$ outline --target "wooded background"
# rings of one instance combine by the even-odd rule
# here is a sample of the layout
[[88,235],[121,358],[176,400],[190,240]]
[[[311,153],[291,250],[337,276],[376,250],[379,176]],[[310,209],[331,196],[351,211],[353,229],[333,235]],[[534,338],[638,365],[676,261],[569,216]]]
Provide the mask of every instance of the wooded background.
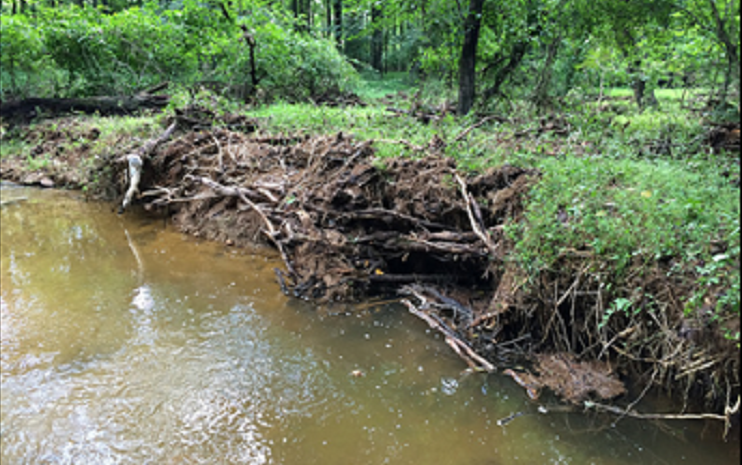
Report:
[[3,0],[0,37],[2,97],[73,97],[108,94],[130,94],[166,80],[189,86],[200,85],[245,101],[260,95],[297,101],[326,93],[352,90],[360,74],[368,78],[392,72],[405,72],[414,83],[433,83],[456,96],[458,113],[467,113],[475,103],[487,106],[509,99],[525,98],[544,106],[573,92],[595,92],[610,86],[632,87],[637,105],[655,105],[653,90],[658,87],[705,87],[716,102],[739,96],[740,0],[515,0],[506,2],[491,0],[202,0],[162,1],[82,0],[70,1]]

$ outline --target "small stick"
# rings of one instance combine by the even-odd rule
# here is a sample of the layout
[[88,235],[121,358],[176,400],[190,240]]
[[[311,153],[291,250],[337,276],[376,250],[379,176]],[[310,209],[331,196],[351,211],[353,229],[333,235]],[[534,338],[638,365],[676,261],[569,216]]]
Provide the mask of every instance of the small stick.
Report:
[[616,414],[622,416],[626,416],[638,419],[659,420],[691,420],[706,419],[723,421],[728,422],[728,415],[734,414],[739,408],[739,399],[734,409],[725,410],[725,415],[707,413],[695,414],[682,414],[660,413],[639,413],[635,411],[623,409],[619,407],[588,401],[584,401],[585,408],[590,408]]
[[[447,344],[452,347],[457,354],[470,366],[473,368],[489,372],[495,371],[495,366],[476,353],[464,342],[460,340],[450,328],[443,323],[434,319],[426,313],[418,309],[407,299],[402,299],[401,303],[408,307],[408,310],[413,314],[424,320],[430,327],[439,331],[445,336]],[[479,367],[472,365],[473,361],[477,362]]]
[[211,135],[212,139],[214,140],[216,145],[218,149],[218,161],[219,171],[220,173],[224,171],[223,160],[223,154],[221,145],[216,137],[212,134]]
[[495,256],[497,248],[483,227],[475,218],[474,210],[471,208],[474,201],[473,197],[468,193],[466,183],[457,172],[455,178],[459,184],[462,195],[466,202],[468,216],[473,230],[487,247],[492,255]]
[[250,200],[246,195],[247,189],[241,188],[226,187],[206,177],[189,176],[193,179],[213,189],[218,193],[225,196],[233,196],[239,198],[260,216],[265,224],[268,230],[266,234],[269,238],[276,246],[292,278],[297,275],[285,251],[281,242],[277,238],[277,231],[271,222],[260,207]]
[[458,142],[466,137],[472,130],[482,126],[483,125],[492,120],[495,120],[502,123],[507,121],[507,119],[500,116],[495,115],[491,115],[484,118],[477,123],[474,124],[465,129],[454,138],[453,143]]

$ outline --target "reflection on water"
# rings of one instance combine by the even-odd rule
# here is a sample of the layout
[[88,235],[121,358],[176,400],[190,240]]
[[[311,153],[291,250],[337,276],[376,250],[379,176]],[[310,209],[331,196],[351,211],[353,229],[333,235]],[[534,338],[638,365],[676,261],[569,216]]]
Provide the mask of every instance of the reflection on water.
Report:
[[[161,220],[112,214],[109,206],[82,202],[67,194],[18,188],[0,190],[3,200],[23,195],[28,201],[2,206],[0,323],[2,330],[0,363],[2,463],[139,464],[235,463],[260,464],[512,464],[516,463],[613,464],[737,463],[739,446],[720,442],[717,433],[700,436],[699,424],[684,423],[662,428],[628,418],[613,426],[614,419],[575,414],[541,414],[510,379],[499,375],[462,375],[462,364],[439,338],[396,306],[351,315],[326,317],[307,304],[284,298],[274,281],[275,259],[261,252],[229,249],[217,244],[201,243],[172,232]],[[528,413],[502,428],[496,421],[520,410]]]

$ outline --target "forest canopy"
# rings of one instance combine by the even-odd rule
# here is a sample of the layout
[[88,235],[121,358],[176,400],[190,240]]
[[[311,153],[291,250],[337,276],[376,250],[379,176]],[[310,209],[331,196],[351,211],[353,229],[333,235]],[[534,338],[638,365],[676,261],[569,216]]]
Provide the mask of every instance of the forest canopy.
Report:
[[258,96],[298,101],[329,92],[347,92],[357,86],[359,72],[367,77],[392,72],[405,72],[413,82],[434,82],[457,94],[459,113],[467,113],[474,104],[489,106],[510,98],[525,98],[541,106],[576,92],[590,92],[610,86],[632,87],[637,105],[654,105],[653,91],[658,87],[700,87],[712,90],[717,101],[739,96],[739,0],[609,0],[598,2],[583,0],[519,0],[501,3],[493,0],[385,0],[235,0],[132,2],[117,0],[61,1],[11,0],[2,2],[1,49],[2,63],[2,99],[33,96],[84,96],[106,94],[129,94],[167,80],[191,88],[200,85],[246,102]]

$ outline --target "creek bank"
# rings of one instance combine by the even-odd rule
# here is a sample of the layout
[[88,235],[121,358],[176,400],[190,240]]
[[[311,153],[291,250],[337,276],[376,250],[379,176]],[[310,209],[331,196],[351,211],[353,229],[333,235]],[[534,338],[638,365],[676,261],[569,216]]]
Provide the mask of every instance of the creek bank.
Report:
[[[167,215],[183,232],[236,246],[261,243],[278,249],[286,268],[275,272],[282,287],[289,295],[329,304],[378,296],[402,295],[405,306],[443,334],[446,342],[475,370],[502,368],[535,399],[545,387],[576,406],[591,400],[606,400],[627,393],[619,379],[639,379],[648,385],[677,383],[690,398],[706,400],[720,418],[732,417],[738,389],[739,353],[707,323],[688,320],[669,307],[663,321],[640,318],[614,323],[622,327],[601,327],[598,312],[607,303],[585,273],[597,258],[576,252],[564,258],[563,271],[541,276],[539,282],[527,284],[530,278],[511,258],[514,245],[506,226],[521,221],[528,192],[541,175],[536,170],[506,165],[477,174],[458,169],[454,160],[441,154],[432,142],[425,155],[417,158],[378,159],[372,141],[357,141],[343,133],[321,136],[255,134],[258,124],[242,119],[238,125],[214,124],[212,116],[183,111],[174,118],[179,127],[172,139],[141,145],[143,165],[138,206]],[[0,174],[4,179],[31,182],[46,178],[57,186],[78,187],[95,172],[98,176],[97,192],[120,203],[128,187],[126,153],[113,153],[82,173],[86,153],[79,149],[54,158],[57,162],[29,173],[22,159],[3,158]],[[662,277],[661,267],[652,285],[661,290],[670,285],[667,301],[682,299],[687,290]],[[533,364],[531,371],[511,368],[514,362],[527,357]],[[53,149],[59,140],[39,147]]]

